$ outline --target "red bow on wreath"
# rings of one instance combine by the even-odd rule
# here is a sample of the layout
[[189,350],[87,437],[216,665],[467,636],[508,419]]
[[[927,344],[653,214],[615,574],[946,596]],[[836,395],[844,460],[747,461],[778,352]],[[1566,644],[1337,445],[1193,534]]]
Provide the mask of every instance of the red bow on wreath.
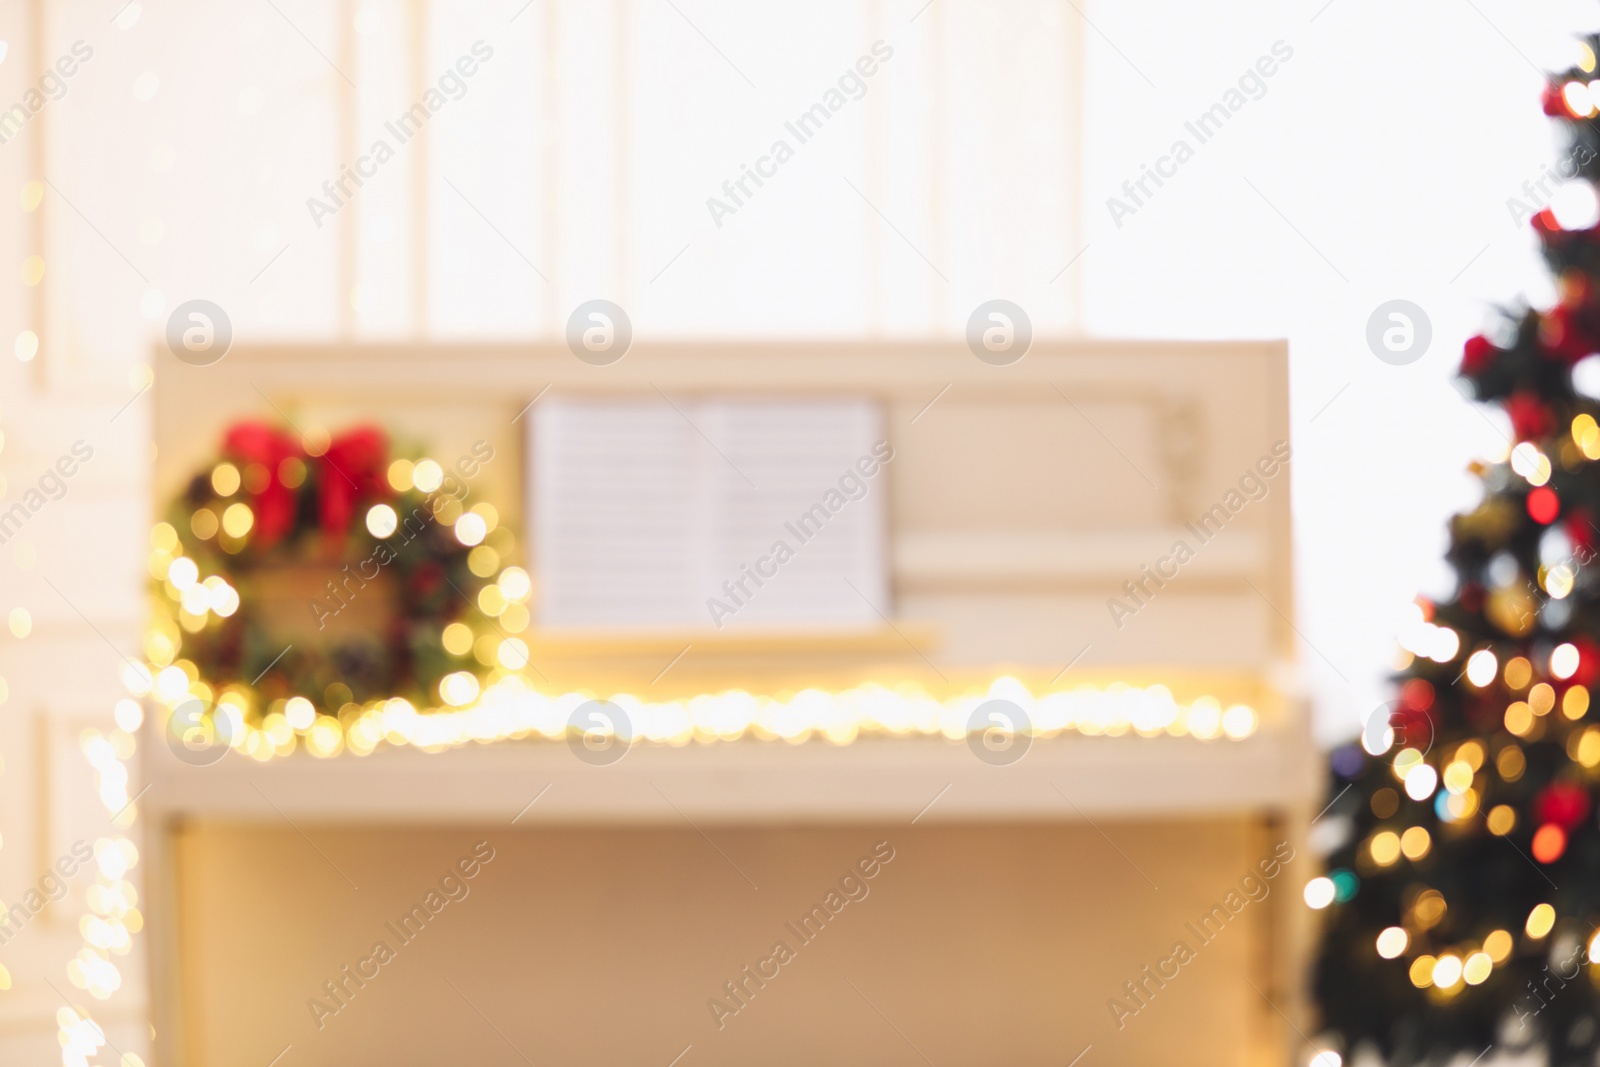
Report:
[[[280,467],[285,459],[298,458],[303,454],[299,443],[290,435],[264,423],[248,422],[234,425],[225,435],[223,454],[239,462],[248,475],[250,465],[259,465],[266,471],[264,486],[254,493],[253,508],[255,514],[254,539],[259,547],[266,548],[280,540],[294,525],[296,502],[295,493],[281,480]],[[247,486],[256,480],[247,477]]]
[[333,439],[321,458],[323,468],[320,481],[320,519],[322,530],[336,544],[343,542],[354,516],[358,501],[386,495],[386,480],[388,441],[382,430],[363,426]]
[[[334,546],[342,545],[360,502],[386,495],[387,439],[382,430],[363,426],[333,439],[320,457],[318,525]],[[257,464],[266,471],[265,479],[247,478],[247,485],[258,482],[262,487],[251,490],[255,522],[253,541],[262,549],[269,548],[294,529],[298,504],[296,492],[283,481],[282,463],[287,459],[306,460],[306,453],[295,436],[261,422],[235,424],[225,435],[223,453],[246,469]]]

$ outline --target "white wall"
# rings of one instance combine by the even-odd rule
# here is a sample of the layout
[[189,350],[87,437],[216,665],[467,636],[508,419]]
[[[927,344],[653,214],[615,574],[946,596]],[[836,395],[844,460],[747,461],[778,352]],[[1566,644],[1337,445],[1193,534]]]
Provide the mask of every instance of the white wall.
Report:
[[[1302,662],[1314,684],[1322,736],[1348,736],[1382,699],[1399,616],[1415,593],[1442,587],[1445,519],[1474,493],[1464,469],[1469,458],[1506,448],[1502,435],[1451,386],[1463,339],[1487,325],[1497,302],[1550,299],[1530,229],[1512,222],[1505,202],[1558,155],[1553,126],[1540,112],[1541,68],[1564,69],[1572,63],[1571,34],[1600,26],[1591,4],[1530,5],[1490,0],[1448,5],[1399,5],[1370,0],[1310,0],[1292,3],[1100,3],[1087,10],[1100,32],[1089,36],[1085,198],[1089,250],[1082,258],[1086,330],[1111,335],[1195,337],[1284,336],[1290,338],[1295,508]],[[1248,104],[1135,214],[1115,225],[1104,201],[1151,162],[1279,39],[1294,49],[1259,99]],[[1364,339],[1373,308],[1396,297],[1420,304],[1433,323],[1432,346],[1416,364],[1395,367],[1375,359]]]

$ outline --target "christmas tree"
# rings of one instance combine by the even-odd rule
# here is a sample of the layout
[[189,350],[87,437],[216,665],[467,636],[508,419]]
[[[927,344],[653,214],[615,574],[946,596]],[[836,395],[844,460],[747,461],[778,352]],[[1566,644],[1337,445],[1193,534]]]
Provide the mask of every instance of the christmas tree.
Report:
[[1332,753],[1330,804],[1313,831],[1331,844],[1326,874],[1306,887],[1306,903],[1324,912],[1313,986],[1327,1033],[1355,1063],[1422,1064],[1547,1060],[1551,1067],[1600,1062],[1600,831],[1593,797],[1600,778],[1600,707],[1591,713],[1591,691],[1600,675],[1600,411],[1600,210],[1593,181],[1600,176],[1600,80],[1595,67],[1600,37],[1581,42],[1576,66],[1549,82],[1543,106],[1571,137],[1572,147],[1556,170],[1571,181],[1548,183],[1549,204],[1531,219],[1560,296],[1552,309],[1508,312],[1498,328],[1466,342],[1460,377],[1478,402],[1500,407],[1515,438],[1504,462],[1474,465],[1485,491],[1479,506],[1450,520],[1448,560],[1457,574],[1450,597],[1419,603],[1423,618],[1398,679],[1397,699],[1378,713],[1358,741]]

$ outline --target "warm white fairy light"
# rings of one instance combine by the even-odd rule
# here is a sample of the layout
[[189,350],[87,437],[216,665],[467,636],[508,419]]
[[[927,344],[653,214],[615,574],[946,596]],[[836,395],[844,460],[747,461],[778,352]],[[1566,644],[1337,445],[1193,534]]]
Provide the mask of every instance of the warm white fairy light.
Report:
[[1405,791],[1413,800],[1422,801],[1429,799],[1435,791],[1439,782],[1437,770],[1425,763],[1417,763],[1407,773],[1404,780]]
[[1569,112],[1576,117],[1583,118],[1595,113],[1595,106],[1592,100],[1589,88],[1583,81],[1573,80],[1565,83],[1562,88],[1562,94],[1563,100]]
[[1458,634],[1450,628],[1436,625],[1428,621],[1421,606],[1417,604],[1410,604],[1407,609],[1397,632],[1398,641],[1404,649],[1415,656],[1427,658],[1439,663],[1446,663],[1456,658],[1460,650],[1460,639]]
[[1567,231],[1589,229],[1600,221],[1600,197],[1590,182],[1581,180],[1566,183],[1557,188],[1549,204],[1551,211],[1560,227]]
[[1564,643],[1552,651],[1550,659],[1550,670],[1552,675],[1559,680],[1565,680],[1571,677],[1576,671],[1580,663],[1580,656],[1576,647],[1570,643]]
[[482,542],[488,531],[485,520],[480,514],[473,512],[466,512],[457,519],[454,528],[454,535],[461,544],[468,547],[475,546]]
[[1411,941],[1408,932],[1401,927],[1391,926],[1382,931],[1377,937],[1376,946],[1379,955],[1386,959],[1396,958],[1403,954]]
[[514,601],[525,600],[531,593],[531,579],[527,572],[519,567],[512,566],[504,569],[500,574],[497,582],[503,595],[509,600]]
[[1499,667],[1495,654],[1491,650],[1481,649],[1473,654],[1468,661],[1466,672],[1467,679],[1474,687],[1483,688],[1492,683],[1498,677]]
[[387,504],[376,504],[369,509],[366,516],[365,524],[370,534],[380,539],[387,538],[395,533],[398,527],[398,516],[394,509]]
[[57,1017],[63,1064],[67,1067],[77,1067],[87,1064],[89,1058],[97,1055],[106,1042],[104,1033],[92,1020],[83,1018],[72,1008],[64,1006],[57,1011]]
[[1525,479],[1531,486],[1539,487],[1549,481],[1552,471],[1551,461],[1532,442],[1524,441],[1515,446],[1510,453],[1510,464],[1514,472]]
[[442,467],[435,461],[431,459],[423,459],[415,464],[411,472],[412,483],[418,491],[425,493],[431,493],[439,489],[443,483],[444,473]]

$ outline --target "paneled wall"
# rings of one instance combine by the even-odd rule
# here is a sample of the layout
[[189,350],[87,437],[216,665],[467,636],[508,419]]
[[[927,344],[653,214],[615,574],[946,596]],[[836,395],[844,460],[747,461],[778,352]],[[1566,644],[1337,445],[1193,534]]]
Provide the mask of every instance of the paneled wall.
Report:
[[139,5],[126,31],[88,0],[48,5],[38,43],[51,57],[81,39],[94,50],[61,102],[47,105],[38,155],[56,185],[30,223],[51,259],[37,309],[49,368],[126,367],[180,301],[201,296],[223,306],[240,335],[260,339],[525,338],[557,336],[573,306],[597,296],[622,302],[640,330],[659,335],[876,335],[960,331],[975,305],[1000,293],[1026,306],[1040,331],[1060,332],[1075,321],[1074,273],[1062,270],[1080,249],[1076,178],[1081,21],[1064,0],[944,3],[838,0],[792,9],[645,2],[286,0],[234,12],[203,4]]

